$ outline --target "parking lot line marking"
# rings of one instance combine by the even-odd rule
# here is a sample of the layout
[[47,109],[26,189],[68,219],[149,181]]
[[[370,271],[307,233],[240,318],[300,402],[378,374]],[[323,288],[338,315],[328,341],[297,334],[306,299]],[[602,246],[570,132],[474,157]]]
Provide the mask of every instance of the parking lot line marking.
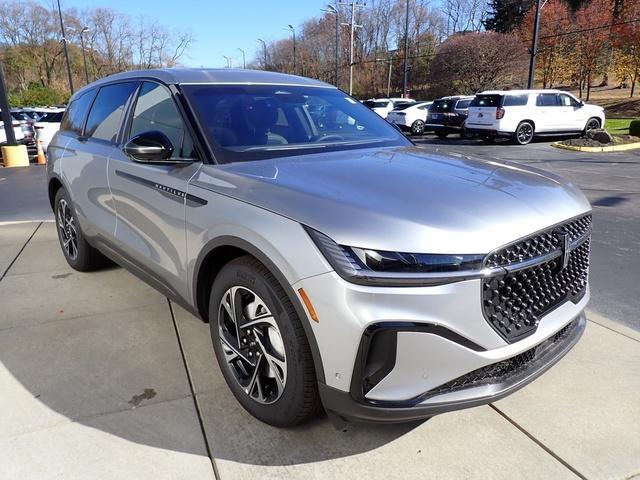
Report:
[[4,271],[0,277],[0,281],[2,281],[10,269],[14,264],[22,253],[28,244],[35,235],[38,230],[42,224],[44,222],[39,222],[33,232],[26,241],[14,258],[7,267]]
[[546,452],[582,480],[588,480],[587,477],[582,474],[552,450],[512,419],[493,404],[489,404],[489,406],[507,421],[515,427]]
[[219,480],[221,477],[217,469],[207,436],[201,412],[196,395],[192,377],[189,368],[179,330],[171,302],[167,297],[167,301],[179,348],[188,382],[201,431],[208,456],[210,460],[215,478]]

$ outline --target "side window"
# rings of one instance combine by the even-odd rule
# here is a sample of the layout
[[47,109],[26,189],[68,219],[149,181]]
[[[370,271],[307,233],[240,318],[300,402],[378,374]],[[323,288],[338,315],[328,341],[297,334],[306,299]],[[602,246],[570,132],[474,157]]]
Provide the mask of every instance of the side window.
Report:
[[523,106],[527,105],[528,101],[528,95],[505,95],[503,102],[503,106]]
[[458,101],[455,108],[459,110],[461,110],[468,109],[471,102],[471,100],[462,100]]
[[556,106],[560,105],[558,103],[557,94],[539,94],[537,98],[536,105],[544,107]]
[[115,142],[120,128],[126,103],[136,87],[136,82],[125,82],[104,86],[99,90],[88,117],[85,133],[86,136],[111,142]]
[[559,95],[560,100],[560,104],[563,106],[570,106],[574,107],[578,105],[578,101],[577,103],[573,98],[568,95],[564,94]]
[[168,137],[174,148],[174,156],[185,158],[195,158],[194,146],[191,137],[187,131],[182,117],[168,89],[161,85],[151,82],[144,82],[137,99],[131,126],[130,137],[149,131],[160,131]]
[[95,90],[91,90],[84,93],[72,101],[68,107],[62,119],[60,129],[64,131],[72,132],[78,135],[82,135],[82,128],[91,102],[95,94]]

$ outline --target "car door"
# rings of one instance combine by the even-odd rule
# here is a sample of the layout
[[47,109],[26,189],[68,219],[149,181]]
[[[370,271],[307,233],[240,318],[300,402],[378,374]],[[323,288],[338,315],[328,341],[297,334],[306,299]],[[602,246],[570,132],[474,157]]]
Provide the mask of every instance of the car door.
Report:
[[558,95],[555,93],[541,93],[536,97],[535,116],[534,120],[536,132],[550,132],[557,131],[562,120],[557,118],[559,111]]
[[[131,108],[128,121],[123,133],[123,140],[117,152],[111,157],[109,167],[109,180],[117,214],[116,237],[117,246],[128,261],[141,269],[170,294],[186,297],[186,266],[185,211],[187,203],[187,185],[189,180],[197,171],[202,163],[197,160],[190,134],[170,90],[166,86],[149,81],[141,83]],[[180,164],[153,164],[137,162],[124,153],[123,147],[128,139],[147,131],[160,131],[168,137],[174,147],[172,158],[193,159],[192,163]],[[193,207],[201,206],[196,203]]]
[[113,238],[116,223],[115,210],[108,184],[108,160],[115,147],[115,143],[120,127],[125,106],[135,87],[136,82],[123,82],[102,87],[82,94],[72,102],[61,128],[61,134],[65,145],[61,165],[65,183],[69,186],[70,195],[83,233],[90,238],[95,238],[108,241]]
[[587,119],[583,109],[581,108],[581,104],[573,97],[567,94],[559,94],[559,99],[563,109],[563,114],[566,118],[567,130],[573,131],[577,131],[581,130],[585,127]]

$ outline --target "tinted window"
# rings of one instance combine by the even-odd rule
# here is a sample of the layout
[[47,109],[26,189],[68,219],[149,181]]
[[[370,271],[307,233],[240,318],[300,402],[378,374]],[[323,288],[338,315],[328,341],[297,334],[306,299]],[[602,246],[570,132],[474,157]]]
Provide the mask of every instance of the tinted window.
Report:
[[130,136],[132,137],[141,133],[154,130],[164,133],[170,140],[174,148],[174,156],[188,158],[194,158],[193,144],[184,124],[182,117],[167,88],[161,85],[146,81],[142,86],[137,100],[131,127]]
[[48,113],[42,116],[39,120],[39,122],[50,122],[54,123],[57,122],[61,122],[64,112],[57,112],[53,113]]
[[61,130],[73,132],[81,136],[82,132],[82,128],[91,102],[95,94],[95,90],[91,90],[84,93],[72,101],[66,111],[62,119],[61,126]]
[[526,106],[528,102],[528,95],[505,95],[503,102],[503,106]]
[[441,112],[448,111],[452,109],[455,101],[444,99],[435,100],[429,108],[429,112]]
[[362,104],[337,89],[297,86],[261,85],[183,85],[184,91],[215,151],[217,159],[226,162],[257,160],[275,157],[354,149],[359,148],[408,145],[406,138],[393,127]]
[[469,106],[471,102],[471,100],[462,100],[458,101],[455,108],[458,109],[462,110],[464,109],[468,109]]
[[545,107],[550,106],[559,106],[558,99],[558,94],[539,94],[536,101],[536,105]]
[[384,108],[388,107],[389,103],[388,101],[374,101],[368,100],[363,102],[363,104],[370,108]]
[[105,86],[99,90],[88,117],[85,133],[86,136],[111,142],[115,142],[120,126],[126,103],[136,87],[136,82],[126,82]]
[[502,97],[501,95],[493,94],[489,94],[487,95],[476,95],[474,99],[471,101],[470,106],[475,107],[497,107],[501,105]]

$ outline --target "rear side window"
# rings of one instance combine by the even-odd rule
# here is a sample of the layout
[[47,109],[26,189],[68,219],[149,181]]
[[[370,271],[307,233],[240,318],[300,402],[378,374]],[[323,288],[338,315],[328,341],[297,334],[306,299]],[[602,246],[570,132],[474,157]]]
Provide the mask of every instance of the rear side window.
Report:
[[183,119],[168,89],[161,85],[150,82],[144,82],[137,99],[131,126],[130,136],[132,137],[141,133],[155,130],[164,133],[170,140],[174,148],[174,156],[185,158],[194,158],[195,154],[192,140],[186,129]]
[[541,107],[554,106],[559,106],[558,99],[558,94],[539,94],[536,100],[536,105]]
[[443,112],[451,110],[455,101],[444,99],[434,100],[433,104],[429,108],[429,112]]
[[92,106],[87,121],[85,135],[93,138],[103,140],[110,142],[115,142],[120,128],[125,106],[136,86],[136,82],[125,82],[101,87]]
[[503,102],[503,106],[526,106],[528,102],[528,95],[505,95]]
[[82,135],[82,128],[91,102],[95,94],[95,90],[91,90],[84,93],[72,101],[66,111],[62,119],[61,126],[61,130],[75,133],[78,135]]
[[462,100],[458,101],[455,108],[461,110],[468,109],[470,105],[471,101],[472,100]]
[[492,94],[487,94],[485,95],[476,95],[474,99],[471,101],[470,106],[475,107],[497,107],[501,106],[502,99],[502,95]]

